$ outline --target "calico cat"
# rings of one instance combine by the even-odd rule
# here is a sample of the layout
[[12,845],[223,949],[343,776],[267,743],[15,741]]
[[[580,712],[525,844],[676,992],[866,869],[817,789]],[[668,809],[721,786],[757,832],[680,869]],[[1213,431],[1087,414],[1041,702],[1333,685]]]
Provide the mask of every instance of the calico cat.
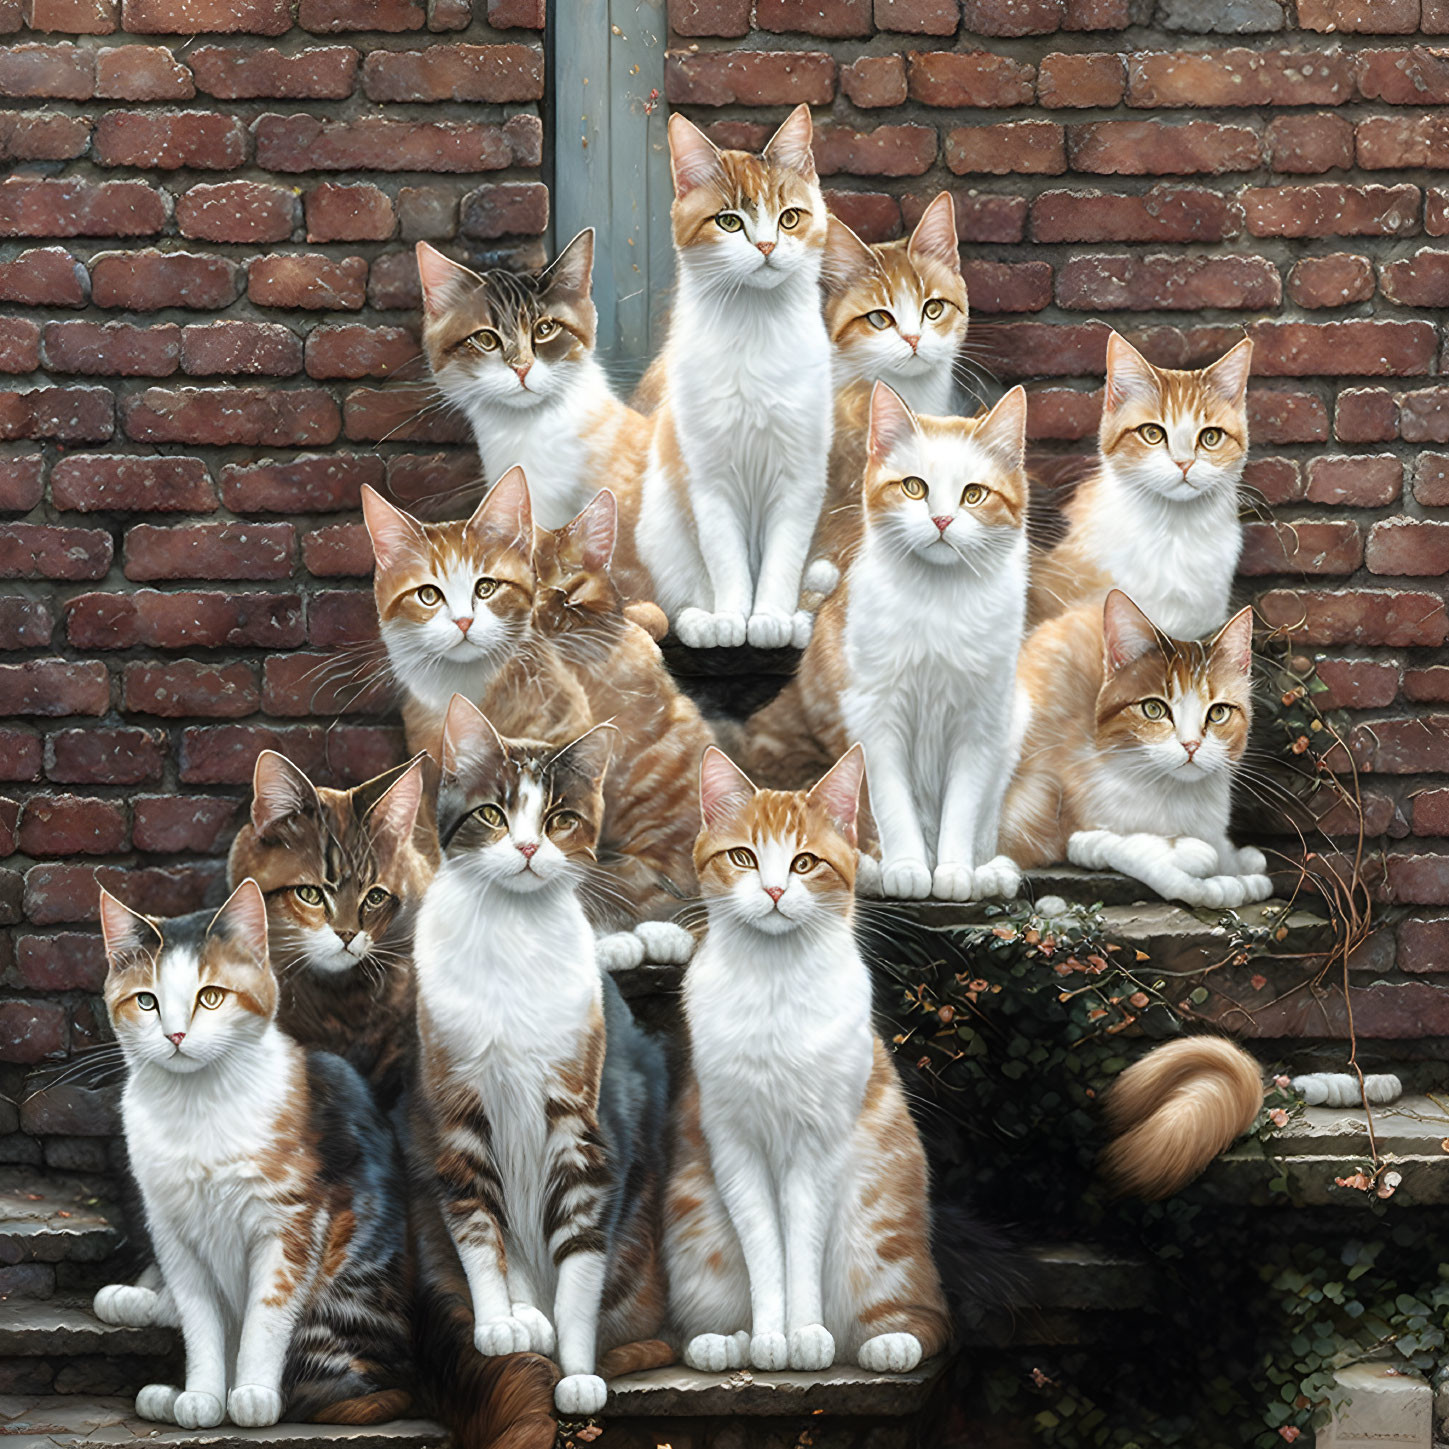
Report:
[[1027,577],[1024,390],[1015,387],[988,413],[973,419],[916,417],[892,390],[879,382],[874,389],[864,488],[864,538],[844,580],[826,601],[794,681],[746,725],[750,772],[771,785],[798,786],[815,758],[837,755],[851,739],[859,739],[871,757],[870,808],[879,842],[881,866],[861,865],[862,887],[889,896],[959,900],[1017,893],[1021,873],[996,847],[1000,803],[1019,748],[1013,684],[1024,619]]
[[535,580],[533,565],[534,530],[530,492],[521,468],[509,468],[466,522],[421,523],[364,484],[361,501],[376,560],[374,587],[381,632],[394,677],[404,692],[403,715],[409,749],[427,751],[437,759],[444,716],[454,692],[486,707],[504,730],[561,739],[574,738],[593,723],[583,690],[551,646],[537,635],[532,623]]
[[639,555],[678,639],[689,647],[803,645],[812,619],[799,608],[802,572],[824,496],[832,419],[829,342],[821,312],[819,284],[828,220],[812,156],[810,111],[802,104],[783,123],[759,156],[717,148],[680,113],[669,117],[669,140],[675,196],[671,212],[679,273],[676,306],[662,361],[663,392],[643,483],[636,537]]
[[[612,488],[631,526],[652,424],[615,397],[595,354],[597,318],[591,296],[594,232],[580,232],[548,267],[538,273],[497,270],[476,274],[421,241],[416,251],[424,298],[423,344],[433,378],[445,398],[467,415],[490,488],[511,465],[521,465],[529,480],[537,523],[546,528],[562,527],[603,485]],[[630,598],[646,595],[624,571],[622,557],[619,581]],[[625,534],[625,550],[632,553],[632,525]]]
[[667,1192],[665,1246],[672,1321],[685,1343],[684,1360],[697,1369],[819,1370],[844,1357],[871,1371],[905,1372],[946,1346],[950,1321],[932,1255],[926,1159],[891,1058],[871,1024],[871,980],[852,933],[857,804],[865,759],[857,744],[808,792],[759,791],[718,749],[706,752],[699,777],[703,823],[695,856],[709,919],[709,932],[685,975],[684,1002],[692,1069],[677,1106],[674,1164]]
[[556,1356],[563,1373],[554,1398],[561,1413],[593,1414],[605,1403],[605,1377],[672,1361],[672,1350],[653,1339],[665,1318],[666,1296],[657,1238],[668,1086],[662,1049],[638,1030],[616,987],[598,969],[590,927],[577,895],[581,867],[597,843],[612,731],[594,730],[565,746],[501,738],[475,706],[457,696],[447,712],[438,814],[444,857],[419,913],[416,938],[420,1075],[410,1123],[418,1170],[426,1172],[467,1277],[478,1352],[490,1356],[531,1349]]
[[1205,643],[1169,639],[1122,591],[1112,590],[1103,606],[1085,605],[1034,630],[1022,651],[1018,684],[1030,711],[1021,761],[1006,800],[1001,829],[1002,847],[1025,867],[1063,862],[1122,871],[1169,899],[1206,907],[1232,907],[1269,897],[1272,888],[1260,850],[1232,845],[1228,835],[1232,776],[1246,749],[1251,722],[1251,609],[1243,609]]
[[424,790],[424,756],[348,791],[315,787],[303,772],[277,752],[264,750],[256,760],[250,818],[233,841],[228,860],[228,880],[256,879],[266,901],[273,970],[279,987],[278,1025],[303,1046],[328,1050],[344,1058],[366,1078],[384,1112],[396,1102],[410,1077],[413,999],[411,944],[413,918],[437,863],[436,841],[416,828]]
[[1228,614],[1230,592],[1242,545],[1237,493],[1249,447],[1246,394],[1252,356],[1252,340],[1243,340],[1210,367],[1187,372],[1155,367],[1118,334],[1109,335],[1097,473],[1080,485],[1064,510],[1069,527],[1064,539],[1034,564],[1029,609],[1031,626],[1082,603],[1098,603],[1113,585],[1126,590],[1172,638],[1199,639],[1219,628]]
[[266,907],[259,887],[247,879],[220,909],[160,922],[141,916],[102,889],[99,908],[108,963],[105,1003],[129,1070],[122,1105],[127,1150],[161,1271],[175,1300],[186,1348],[186,1387],[149,1384],[136,1397],[138,1416],[188,1427],[273,1424],[282,1418],[363,1425],[397,1417],[410,1407],[410,1268],[404,1188],[395,1142],[356,1071],[335,1056],[298,1047],[276,1024],[277,981],[269,965]]

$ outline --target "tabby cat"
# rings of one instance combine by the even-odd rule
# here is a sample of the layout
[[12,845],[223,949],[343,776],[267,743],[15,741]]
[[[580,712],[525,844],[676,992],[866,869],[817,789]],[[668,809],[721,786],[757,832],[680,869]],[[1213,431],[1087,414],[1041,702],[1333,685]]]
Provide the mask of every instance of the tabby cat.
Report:
[[747,725],[750,771],[770,785],[798,786],[808,772],[858,738],[871,757],[870,803],[882,864],[861,862],[862,887],[889,896],[959,900],[1016,893],[1021,877],[1012,860],[996,853],[1000,805],[1019,747],[1013,687],[1027,591],[1025,392],[1015,387],[988,413],[973,419],[916,417],[892,390],[878,382],[874,390],[864,489],[865,536],[843,582],[827,599],[794,681]]
[[1084,602],[1098,603],[1112,585],[1125,589],[1172,638],[1197,639],[1219,628],[1228,614],[1230,592],[1242,545],[1237,494],[1249,447],[1246,392],[1252,357],[1252,340],[1243,340],[1210,367],[1187,372],[1155,367],[1117,333],[1109,335],[1097,473],[1080,485],[1065,510],[1069,529],[1062,541],[1034,565],[1029,610],[1032,625]]
[[684,998],[692,1071],[677,1108],[675,1162],[667,1191],[665,1244],[673,1322],[683,1337],[685,1362],[699,1369],[820,1370],[842,1357],[873,1371],[906,1372],[945,1346],[951,1326],[932,1255],[926,1159],[889,1053],[872,1028],[871,979],[852,932],[857,802],[864,769],[864,753],[854,745],[808,793],[760,791],[717,749],[706,752],[699,777],[703,823],[695,854],[710,928],[685,977]]
[[420,1077],[412,1114],[413,1151],[428,1174],[468,1281],[477,1350],[487,1357],[530,1349],[556,1356],[563,1373],[554,1397],[560,1413],[592,1414],[605,1403],[605,1377],[671,1361],[672,1350],[652,1338],[663,1323],[667,1301],[657,1239],[668,1087],[663,1051],[639,1031],[613,982],[600,973],[589,923],[577,896],[581,870],[597,842],[612,731],[595,729],[566,746],[502,739],[474,706],[457,696],[447,712],[438,816],[444,858],[421,908],[416,935]]
[[1260,850],[1232,845],[1228,834],[1232,777],[1246,750],[1251,722],[1251,609],[1243,609],[1205,643],[1169,639],[1122,591],[1112,590],[1102,606],[1084,605],[1035,629],[1022,651],[1018,682],[1030,713],[1021,761],[1005,803],[1001,835],[1003,848],[1024,867],[1062,862],[1123,872],[1168,898],[1204,907],[1232,907],[1269,897],[1272,888]]
[[186,1349],[185,1388],[153,1383],[139,1390],[135,1410],[142,1418],[192,1427],[270,1425],[281,1418],[362,1425],[398,1417],[410,1406],[409,1260],[404,1189],[395,1142],[358,1074],[339,1058],[299,1047],[276,1026],[277,982],[269,963],[266,906],[257,883],[246,879],[220,909],[160,922],[135,913],[102,889],[100,912],[108,964],[104,999],[128,1069],[122,1107],[126,1146],[161,1271],[175,1300]]
[[810,111],[802,104],[786,119],[759,156],[719,148],[678,112],[669,118],[669,140],[675,195],[671,213],[679,274],[675,310],[662,361],[663,392],[643,484],[636,545],[659,603],[681,642],[692,647],[804,644],[812,618],[799,608],[802,572],[824,496],[832,417],[829,341],[821,311],[819,285],[828,220],[813,161]]

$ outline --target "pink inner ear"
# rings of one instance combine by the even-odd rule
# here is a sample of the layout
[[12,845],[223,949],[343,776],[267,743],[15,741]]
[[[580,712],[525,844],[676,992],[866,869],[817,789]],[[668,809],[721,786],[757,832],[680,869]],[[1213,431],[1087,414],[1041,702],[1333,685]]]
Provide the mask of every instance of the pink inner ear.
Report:
[[607,568],[611,562],[617,539],[617,503],[612,492],[604,488],[585,507],[569,527],[580,540],[584,567],[588,571],[599,571]]
[[439,315],[452,303],[460,285],[469,281],[477,283],[478,279],[471,271],[450,259],[425,242],[419,242],[416,249],[416,257],[423,294],[425,310],[429,316]]
[[385,831],[401,840],[410,836],[414,828],[422,796],[422,774],[421,761],[415,761],[411,767],[392,784],[370,812],[369,825],[375,822]]
[[473,770],[483,764],[499,760],[506,753],[501,738],[485,715],[461,694],[454,694],[451,700],[445,718],[442,746],[442,763],[445,770],[454,775]]
[[533,534],[531,503],[527,482],[522,468],[515,464],[501,476],[479,505],[465,526],[468,532],[485,531],[509,541],[527,543],[531,553]]
[[1252,668],[1252,641],[1253,615],[1251,605],[1241,610],[1227,622],[1213,641],[1213,651],[1223,653],[1243,675],[1250,675]]
[[757,791],[752,781],[721,751],[711,745],[701,759],[700,780],[701,810],[705,825],[713,827],[731,819],[737,812]]
[[232,938],[239,941],[258,958],[265,961],[268,953],[267,917],[264,897],[255,880],[248,878],[240,884],[213,918],[207,933],[220,929]]
[[1114,670],[1124,667],[1156,646],[1157,632],[1149,619],[1124,592],[1114,589],[1109,592],[1104,604],[1104,648],[1108,666]]
[[252,825],[258,835],[263,837],[285,819],[314,809],[319,804],[314,788],[303,772],[277,752],[268,750],[259,753],[254,769],[254,796],[251,811]]
[[907,252],[913,259],[920,255],[929,256],[960,271],[960,260],[954,214],[954,203],[949,193],[943,192],[934,199],[922,215],[908,242]]
[[807,799],[821,806],[840,828],[842,832],[851,843],[855,842],[860,789],[863,781],[865,761],[863,746],[855,743],[808,793]]
[[914,432],[915,422],[909,407],[887,384],[877,381],[872,391],[871,398],[868,450],[872,459],[882,460],[899,444]]
[[105,950],[111,959],[122,953],[139,949],[149,937],[153,929],[148,921],[101,887],[100,891],[99,912]]
[[379,569],[390,569],[415,556],[426,544],[420,525],[405,512],[390,503],[368,485],[362,485],[361,494],[364,517]]
[[670,116],[668,136],[672,172],[677,196],[682,197],[710,178],[719,174],[719,152],[704,134],[683,116],[676,112]]
[[1121,334],[1113,332],[1109,335],[1106,358],[1105,408],[1116,408],[1130,397],[1155,394],[1157,385],[1155,369]]

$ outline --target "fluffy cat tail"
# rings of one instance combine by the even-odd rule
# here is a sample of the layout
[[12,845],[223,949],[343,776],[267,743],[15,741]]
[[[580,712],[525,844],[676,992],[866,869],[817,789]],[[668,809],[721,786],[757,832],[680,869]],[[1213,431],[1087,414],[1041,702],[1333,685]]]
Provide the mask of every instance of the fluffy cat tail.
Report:
[[1217,1036],[1197,1036],[1172,1041],[1158,1047],[1124,1071],[1106,1097],[1105,1111],[1113,1139],[1103,1154],[1100,1165],[1105,1178],[1119,1194],[1153,1200],[1169,1197],[1193,1180],[1254,1121],[1263,1103],[1262,1071],[1254,1058],[1233,1042]]
[[600,1356],[597,1371],[600,1376],[608,1380],[624,1374],[669,1366],[677,1360],[678,1355],[669,1344],[661,1340],[641,1340],[614,1347]]

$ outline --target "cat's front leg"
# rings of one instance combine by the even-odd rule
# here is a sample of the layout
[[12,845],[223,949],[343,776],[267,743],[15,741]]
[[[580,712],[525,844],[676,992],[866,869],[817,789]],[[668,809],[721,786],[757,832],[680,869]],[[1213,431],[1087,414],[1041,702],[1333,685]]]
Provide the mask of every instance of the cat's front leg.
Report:
[[139,1276],[134,1284],[109,1284],[98,1290],[93,1301],[93,1313],[104,1322],[119,1326],[140,1327],[159,1325],[175,1327],[180,1325],[174,1298],[165,1284],[159,1267],[152,1263]]
[[810,1371],[828,1369],[835,1359],[835,1341],[823,1322],[823,1284],[825,1240],[830,1213],[832,1190],[836,1174],[825,1170],[817,1157],[797,1162],[787,1172],[781,1191],[786,1277],[786,1330],[789,1368]]
[[605,1382],[596,1372],[597,1327],[607,1260],[602,1246],[594,1246],[603,1236],[597,1228],[575,1230],[574,1236],[553,1251],[566,1253],[560,1264],[554,1307],[557,1327],[558,1361],[563,1375],[555,1389],[555,1405],[561,1414],[593,1414],[603,1408],[607,1393]]
[[223,1422],[226,1403],[226,1331],[218,1288],[200,1262],[182,1240],[176,1227],[163,1221],[153,1225],[160,1267],[175,1301],[185,1349],[185,1389],[165,1384],[148,1384],[138,1392],[135,1404],[137,1416],[150,1421],[172,1423],[184,1428],[211,1428]]
[[931,895],[932,873],[926,859],[925,841],[911,785],[904,743],[895,737],[863,738],[867,758],[869,801],[879,839],[881,895],[886,898],[923,899]]
[[[467,1279],[474,1316],[474,1346],[481,1355],[492,1356],[528,1350],[530,1338],[529,1326],[513,1315],[507,1279],[507,1260],[500,1223],[501,1183],[491,1157],[472,1152],[463,1164],[451,1153],[446,1169],[438,1174],[443,1217]],[[475,1143],[481,1142],[478,1132],[473,1133]]]
[[[228,1396],[228,1418],[239,1427],[265,1427],[279,1422],[283,1408],[281,1384],[288,1348],[316,1269],[313,1263],[298,1264],[289,1260],[282,1233],[255,1246],[248,1269],[249,1290],[238,1349],[234,1385]],[[304,1241],[310,1226],[305,1220],[289,1223],[283,1231]]]
[[1204,878],[1190,874],[1173,859],[1173,842],[1162,836],[1143,834],[1123,835],[1104,830],[1075,832],[1068,841],[1068,858],[1071,863],[1094,869],[1114,870],[1140,881],[1165,899],[1200,907],[1221,908],[1242,903],[1242,895],[1226,887],[1225,882],[1231,878],[1219,876]]
[[706,609],[702,600],[693,608],[681,610],[673,622],[676,634],[686,646],[694,648],[739,646],[746,642],[747,619],[754,599],[747,534],[739,506],[718,487],[691,485],[690,497],[695,513],[699,549],[713,594],[711,607]]
[[549,1357],[554,1353],[556,1338],[554,1327],[546,1313],[537,1306],[542,1296],[535,1284],[532,1276],[514,1256],[516,1260],[509,1262],[505,1275],[512,1316],[527,1325],[530,1337],[529,1350]]
[[994,897],[1014,897],[1020,889],[1021,872],[1009,858],[994,854],[1007,773],[996,751],[979,741],[959,745],[952,756],[939,819],[937,862],[932,878],[932,895],[942,900],[965,901]]
[[759,648],[802,647],[808,642],[814,617],[801,607],[800,599],[803,575],[819,509],[818,500],[813,508],[807,505],[803,488],[776,487],[769,511],[759,570],[748,627],[748,642]]

